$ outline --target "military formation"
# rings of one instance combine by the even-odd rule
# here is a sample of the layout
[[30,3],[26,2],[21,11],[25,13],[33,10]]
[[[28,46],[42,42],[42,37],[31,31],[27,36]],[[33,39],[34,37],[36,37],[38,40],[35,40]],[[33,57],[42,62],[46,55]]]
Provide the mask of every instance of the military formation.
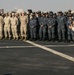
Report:
[[40,41],[46,41],[44,40],[51,41],[55,41],[62,42],[60,41],[66,42],[66,41],[68,42],[73,41],[74,43],[74,13],[71,13],[71,10],[66,11],[68,12],[64,12],[60,11],[56,13],[51,12],[53,11],[47,12],[42,12],[40,11],[36,12],[32,12],[28,11],[27,13],[25,12],[20,13],[12,12],[10,13],[8,12],[4,14],[0,14],[0,37],[1,41],[3,39],[22,40],[28,40],[26,39],[33,41],[39,40]]

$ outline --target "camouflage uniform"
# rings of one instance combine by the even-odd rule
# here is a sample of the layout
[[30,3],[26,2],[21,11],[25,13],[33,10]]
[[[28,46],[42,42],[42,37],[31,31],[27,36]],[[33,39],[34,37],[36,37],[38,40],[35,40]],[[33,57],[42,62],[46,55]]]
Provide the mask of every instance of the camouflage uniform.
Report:
[[46,25],[47,21],[46,17],[40,17],[39,19],[39,23],[40,27],[39,32],[40,40],[43,40],[41,39],[45,40],[46,36],[46,30],[47,26]]
[[0,14],[0,38],[1,40],[3,36],[2,32],[3,34],[3,27],[4,21],[2,16]]
[[[6,24],[4,25],[4,34],[5,34],[5,38],[7,38],[7,36],[10,38],[11,38],[11,34],[10,34],[10,17],[8,16],[4,18],[4,24]],[[8,35],[7,35],[8,34]]]
[[55,18],[51,17],[49,18],[47,18],[47,22],[48,30],[48,37],[50,41],[51,39],[54,40],[55,38],[54,32],[55,24]]
[[[10,20],[11,22],[12,35],[13,35],[13,39],[18,39],[18,34],[17,33],[18,18],[16,18],[15,16],[14,17],[12,16]],[[13,14],[14,15],[14,14]]]
[[32,17],[30,20],[29,24],[30,28],[30,30],[31,40],[34,40],[32,39],[36,40],[36,31],[37,21],[35,17]]
[[69,42],[71,39],[71,29],[69,27],[71,24],[71,20],[68,19],[67,24],[67,32],[68,38],[67,38]]
[[25,16],[21,16],[20,19],[20,24],[21,22],[20,29],[22,40],[24,37],[26,41],[27,36],[26,32],[27,34],[27,28],[28,20],[28,16],[26,14]]
[[[65,21],[64,16],[59,16],[57,17],[58,27],[58,39],[59,41],[64,40],[65,40]],[[61,35],[62,35],[62,36],[61,37]]]

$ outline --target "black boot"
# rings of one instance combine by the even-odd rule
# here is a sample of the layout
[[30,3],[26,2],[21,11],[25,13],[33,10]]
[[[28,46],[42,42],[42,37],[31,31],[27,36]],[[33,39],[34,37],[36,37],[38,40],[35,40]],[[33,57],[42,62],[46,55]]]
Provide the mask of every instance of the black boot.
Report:
[[45,38],[43,38],[43,41],[45,41]]
[[58,38],[58,42],[61,42],[63,40],[59,39]]
[[42,38],[40,38],[39,41],[42,41]]
[[54,43],[55,39],[55,38],[53,38],[52,40]]
[[36,41],[36,38],[34,38],[34,41]]
[[72,40],[68,39],[67,42],[70,42]]

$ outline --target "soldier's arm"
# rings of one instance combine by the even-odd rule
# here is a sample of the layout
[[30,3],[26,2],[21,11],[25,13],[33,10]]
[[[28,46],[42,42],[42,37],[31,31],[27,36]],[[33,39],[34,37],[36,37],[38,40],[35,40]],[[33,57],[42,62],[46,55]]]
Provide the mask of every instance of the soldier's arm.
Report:
[[27,23],[28,25],[28,16],[26,17]]
[[2,23],[4,26],[4,18],[2,16]]
[[18,18],[16,18],[16,23],[18,26]]
[[34,27],[38,26],[37,25],[37,20],[35,18],[35,23]]
[[11,17],[10,20],[10,25],[12,25],[11,22]]
[[19,24],[21,24],[21,17],[19,17]]
[[9,24],[11,24],[11,21],[9,17]]
[[5,17],[4,19],[4,26],[5,24]]
[[55,24],[55,20],[53,20],[53,22],[52,26],[56,25]]

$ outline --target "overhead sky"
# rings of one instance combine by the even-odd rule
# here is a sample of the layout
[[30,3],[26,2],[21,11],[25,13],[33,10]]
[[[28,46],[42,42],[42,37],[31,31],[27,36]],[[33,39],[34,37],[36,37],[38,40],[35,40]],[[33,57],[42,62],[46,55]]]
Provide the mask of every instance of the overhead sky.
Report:
[[37,10],[46,11],[50,11],[51,10],[55,12],[60,10],[65,11],[69,9],[70,9],[74,10],[74,0],[0,0],[0,8],[6,9],[4,10],[7,11],[15,10],[13,9],[16,8],[24,9],[26,11],[28,9],[33,9],[33,11],[39,11]]

